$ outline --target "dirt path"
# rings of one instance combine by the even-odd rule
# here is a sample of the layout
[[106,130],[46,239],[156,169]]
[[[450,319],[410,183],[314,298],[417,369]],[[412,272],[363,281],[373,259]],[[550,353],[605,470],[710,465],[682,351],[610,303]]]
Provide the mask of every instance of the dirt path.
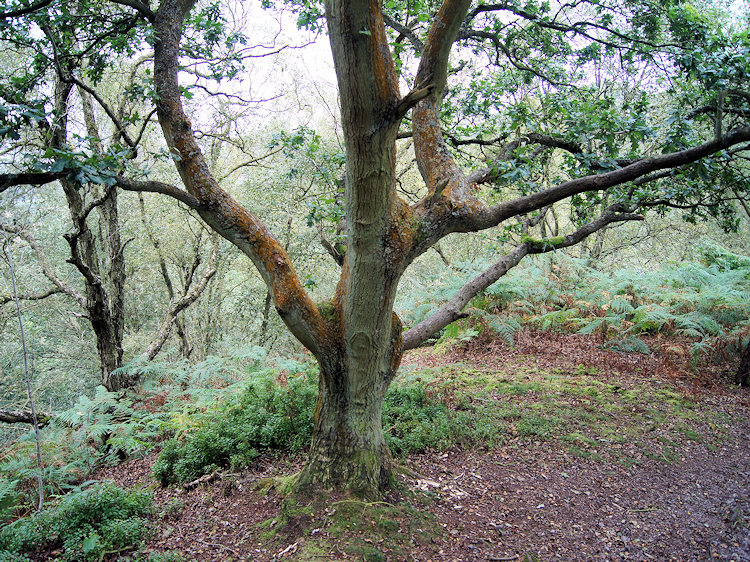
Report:
[[632,468],[572,457],[551,449],[548,444],[533,445],[523,450],[508,448],[495,452],[449,454],[443,458],[421,457],[413,462],[426,476],[439,482],[439,498],[433,511],[454,540],[443,552],[451,560],[490,560],[529,556],[544,560],[750,560],[750,425],[746,422],[734,428],[724,444],[713,450],[701,444],[694,444],[683,451],[686,460],[673,464],[651,461]]

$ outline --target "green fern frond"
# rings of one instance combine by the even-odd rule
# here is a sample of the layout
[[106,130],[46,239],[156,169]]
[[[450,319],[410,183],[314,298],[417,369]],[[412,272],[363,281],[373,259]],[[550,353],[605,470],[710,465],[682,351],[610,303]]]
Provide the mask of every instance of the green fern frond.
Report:
[[603,347],[610,350],[628,353],[639,353],[649,355],[651,351],[647,344],[642,340],[635,336],[626,336],[628,337],[614,339],[606,343]]
[[634,311],[635,309],[630,301],[624,296],[620,295],[611,300],[610,307],[612,311],[618,314],[626,314]]
[[10,517],[18,504],[20,497],[17,488],[20,481],[17,479],[11,480],[4,477],[0,477],[0,522],[4,521],[9,517]]
[[509,316],[493,316],[488,319],[487,324],[492,331],[510,346],[514,346],[515,337],[516,333],[522,329],[520,321],[516,318]]
[[598,330],[602,329],[603,326],[607,326],[611,318],[605,317],[597,317],[583,325],[577,332],[579,334],[590,334],[594,333]]

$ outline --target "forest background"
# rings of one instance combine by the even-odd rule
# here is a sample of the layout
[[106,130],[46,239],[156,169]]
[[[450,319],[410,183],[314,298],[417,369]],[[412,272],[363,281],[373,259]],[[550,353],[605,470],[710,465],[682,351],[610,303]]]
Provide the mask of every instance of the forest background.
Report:
[[[286,375],[307,372],[313,359],[277,316],[271,292],[250,262],[203,223],[193,208],[149,191],[165,191],[180,178],[156,123],[149,37],[124,15],[97,37],[94,26],[109,15],[79,8],[91,22],[65,36],[76,9],[45,14],[60,26],[45,28],[12,2],[3,8],[3,177],[1,202],[4,288],[0,300],[0,408],[22,417],[29,410],[28,381],[38,411],[74,430],[115,395],[96,389],[100,384],[115,392],[133,385],[172,408],[181,388],[197,412],[237,391],[261,366]],[[749,200],[745,141],[629,188],[638,203],[569,244],[565,237],[611,213],[621,193],[590,191],[479,232],[448,235],[416,259],[400,281],[394,309],[406,328],[419,325],[498,259],[524,245],[543,255],[526,257],[498,282],[474,295],[464,314],[435,334],[431,343],[466,342],[491,332],[511,346],[523,329],[562,330],[598,335],[609,348],[651,353],[646,336],[663,333],[685,339],[694,369],[717,359],[739,362],[748,340]],[[628,30],[655,34],[639,43],[630,35],[614,46],[606,33],[593,38],[557,28],[565,7],[531,3],[503,6],[519,20],[500,20],[526,49],[509,50],[501,40],[479,48],[468,36],[450,59],[442,118],[445,140],[457,162],[478,162],[490,170],[484,197],[497,204],[580,174],[618,169],[643,152],[668,153],[744,129],[748,114],[748,11],[739,3],[673,3]],[[344,204],[346,151],[336,79],[317,4],[262,9],[253,4],[203,2],[192,10],[186,32],[190,61],[181,68],[182,99],[211,172],[225,190],[268,225],[287,252],[311,298],[319,304],[335,292],[347,242]],[[386,24],[404,91],[418,72],[416,53],[437,6],[386,3]],[[395,186],[400,197],[412,204],[433,196],[446,186],[424,186],[407,120],[396,144]],[[113,437],[111,418],[92,431],[109,444],[70,472],[71,482],[115,452],[127,456],[149,449],[138,432]],[[626,8],[591,2],[579,13],[594,18]],[[4,490],[20,489],[17,460],[5,467]],[[0,429],[10,445],[29,432],[19,425]],[[133,194],[121,170],[151,187]],[[156,424],[175,433],[175,413]],[[106,45],[100,52],[85,50],[88,40]],[[677,46],[656,41],[666,29]],[[59,90],[67,86],[69,96],[61,109]],[[59,480],[47,464],[47,482]],[[611,27],[628,26],[609,15]],[[27,347],[21,347],[19,314]]]

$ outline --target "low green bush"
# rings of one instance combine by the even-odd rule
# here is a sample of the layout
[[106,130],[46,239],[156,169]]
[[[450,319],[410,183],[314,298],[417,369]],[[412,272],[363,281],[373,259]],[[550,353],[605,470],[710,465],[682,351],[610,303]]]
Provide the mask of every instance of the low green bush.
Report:
[[266,376],[249,384],[239,397],[230,401],[202,420],[196,429],[178,438],[167,441],[153,469],[155,476],[162,485],[190,481],[219,468],[241,469],[249,466],[258,455],[260,450],[282,450],[297,451],[308,445],[312,436],[312,413],[317,395],[317,375],[311,369],[308,373],[282,381]]
[[402,456],[410,453],[423,451],[429,448],[440,449],[450,445],[455,428],[452,417],[457,412],[451,412],[444,403],[427,396],[424,385],[420,383],[402,387],[393,387],[385,397],[383,417],[385,436],[392,453],[397,456]]
[[469,403],[466,393],[449,385],[439,388],[432,388],[419,382],[400,387],[392,387],[385,398],[383,413],[383,422],[386,440],[392,453],[397,456],[404,456],[429,450],[444,450],[456,445],[494,445],[503,437],[504,427],[496,412],[482,406],[478,406]]
[[[162,485],[189,482],[218,469],[240,469],[249,467],[262,450],[300,451],[309,445],[313,429],[312,414],[317,396],[317,375],[313,368],[305,375],[290,379],[282,384],[270,377],[251,383],[240,396],[205,416],[194,429],[166,442],[152,471]],[[473,407],[455,407],[454,402],[463,400],[447,390],[428,387],[420,382],[390,389],[384,400],[383,419],[386,440],[393,454],[401,456],[430,449],[445,449],[456,444],[477,443],[494,443],[502,429],[490,413]]]
[[58,505],[31,516],[17,520],[0,530],[0,560],[17,560],[36,559],[35,553],[46,553],[60,560],[100,560],[106,555],[114,554],[137,548],[146,537],[149,529],[145,517],[151,512],[152,498],[148,492],[124,490],[110,483],[96,485],[84,490],[67,494]]

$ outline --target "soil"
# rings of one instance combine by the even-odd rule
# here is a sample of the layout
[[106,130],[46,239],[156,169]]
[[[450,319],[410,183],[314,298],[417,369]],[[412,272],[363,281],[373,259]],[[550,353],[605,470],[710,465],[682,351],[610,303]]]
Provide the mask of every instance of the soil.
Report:
[[[256,484],[266,477],[293,473],[301,467],[303,458],[268,457],[247,473],[217,476],[192,488],[157,488],[149,471],[156,456],[126,462],[97,475],[125,486],[155,486],[155,533],[144,551],[156,553],[176,550],[189,560],[392,560],[444,561],[557,560],[699,560],[750,561],[750,391],[727,384],[735,372],[730,365],[706,365],[696,371],[689,368],[686,346],[674,341],[649,340],[652,355],[619,353],[603,350],[592,336],[524,333],[512,348],[498,341],[476,341],[441,354],[429,349],[416,350],[404,359],[404,370],[462,362],[490,373],[532,363],[539,369],[568,370],[595,367],[602,378],[624,384],[631,380],[676,386],[702,409],[724,412],[721,440],[682,440],[669,460],[643,456],[636,465],[575,456],[555,439],[540,441],[512,439],[499,448],[426,453],[409,457],[398,485],[382,505],[416,505],[418,511],[399,511],[390,522],[372,517],[372,527],[335,527],[331,522],[337,508],[361,502],[333,497],[323,504],[282,517],[283,498],[274,491],[261,493]],[[376,504],[360,504],[362,517],[370,519]]]

